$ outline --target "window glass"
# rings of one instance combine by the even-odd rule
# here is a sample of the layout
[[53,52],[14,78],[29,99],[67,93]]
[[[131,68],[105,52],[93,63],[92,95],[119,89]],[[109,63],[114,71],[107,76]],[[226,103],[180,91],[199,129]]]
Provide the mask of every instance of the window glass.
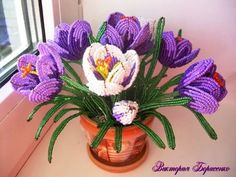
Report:
[[40,27],[40,21],[39,6],[38,1],[26,0],[28,1],[22,0],[0,0],[0,84],[13,73],[16,69],[16,62],[17,58],[24,53],[29,52],[34,52],[36,43],[42,39],[42,30]]

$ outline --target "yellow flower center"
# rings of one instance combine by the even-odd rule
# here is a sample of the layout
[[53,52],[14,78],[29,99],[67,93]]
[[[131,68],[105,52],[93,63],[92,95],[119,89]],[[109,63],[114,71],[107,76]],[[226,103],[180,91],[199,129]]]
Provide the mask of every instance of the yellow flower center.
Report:
[[108,56],[104,59],[100,59],[100,58],[96,60],[96,69],[101,75],[105,80],[108,76],[109,72],[109,67],[112,61],[112,57],[110,56]]
[[28,74],[32,74],[37,75],[37,72],[31,69],[33,68],[31,66],[33,65],[30,63],[26,66],[22,66],[20,69],[22,73],[21,77],[23,78],[27,76]]

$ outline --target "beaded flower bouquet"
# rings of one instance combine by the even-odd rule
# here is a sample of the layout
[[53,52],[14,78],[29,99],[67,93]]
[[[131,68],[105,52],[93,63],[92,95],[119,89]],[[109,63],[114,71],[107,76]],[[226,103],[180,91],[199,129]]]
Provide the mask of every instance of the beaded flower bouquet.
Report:
[[[172,31],[164,32],[165,18],[160,18],[157,23],[150,23],[142,24],[137,17],[130,17],[118,12],[110,15],[100,28],[96,36],[94,35],[88,22],[81,20],[76,21],[71,25],[63,23],[56,27],[54,40],[38,44],[39,55],[25,54],[18,59],[18,72],[11,79],[11,83],[16,91],[26,96],[30,101],[39,103],[29,115],[28,121],[32,120],[35,114],[43,106],[51,104],[51,108],[44,116],[36,132],[35,139],[39,138],[43,128],[51,118],[55,123],[60,122],[52,135],[48,151],[48,159],[51,163],[54,144],[58,136],[69,122],[76,118],[80,118],[81,125],[88,140],[88,152],[91,159],[100,167],[115,172],[120,170],[109,169],[122,167],[126,171],[135,167],[143,161],[147,153],[148,147],[146,141],[146,136],[150,137],[157,146],[164,149],[167,144],[169,148],[175,149],[175,136],[171,124],[167,118],[157,110],[161,107],[182,106],[191,111],[206,131],[210,138],[217,139],[216,133],[201,113],[213,113],[218,109],[219,103],[226,95],[225,80],[216,70],[216,66],[211,58],[201,60],[191,65],[185,72],[168,79],[167,83],[159,84],[166,75],[168,70],[188,64],[198,56],[199,49],[192,50],[192,43],[183,37],[181,29],[176,37]],[[150,127],[154,118],[158,118],[165,130],[167,143],[163,141]],[[82,68],[87,81],[83,83],[77,71]],[[155,67],[161,64],[163,68],[155,75]]]

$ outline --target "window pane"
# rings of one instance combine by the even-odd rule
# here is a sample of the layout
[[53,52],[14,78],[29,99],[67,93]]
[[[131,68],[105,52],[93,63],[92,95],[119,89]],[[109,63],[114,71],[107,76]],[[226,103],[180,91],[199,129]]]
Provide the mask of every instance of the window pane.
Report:
[[28,0],[29,1],[21,0],[0,0],[0,83],[13,72],[16,68],[16,58],[24,52],[28,52],[33,51],[36,43],[40,40],[41,36],[38,35],[38,31],[41,32],[38,28],[39,25],[36,23],[38,7],[38,1],[34,1]]

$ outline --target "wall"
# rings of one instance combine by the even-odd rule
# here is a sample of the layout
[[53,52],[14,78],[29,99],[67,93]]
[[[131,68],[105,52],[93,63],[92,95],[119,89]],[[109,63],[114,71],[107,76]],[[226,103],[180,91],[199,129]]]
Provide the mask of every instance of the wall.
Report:
[[236,55],[235,45],[236,33],[236,0],[199,0],[195,1],[187,0],[148,0],[144,1],[140,0],[101,0],[97,1],[91,0],[83,0],[84,19],[88,20],[92,25],[93,28],[98,29],[99,25],[106,19],[109,13],[116,11],[120,11],[128,15],[141,16],[148,19],[157,19],[162,16],[166,17],[166,25],[165,30],[172,30],[177,33],[178,29],[183,28],[183,36],[191,40],[194,48],[200,47],[201,51],[198,59],[208,57],[213,57],[219,67],[219,71],[224,74],[225,77],[232,77],[236,75],[235,59]]

